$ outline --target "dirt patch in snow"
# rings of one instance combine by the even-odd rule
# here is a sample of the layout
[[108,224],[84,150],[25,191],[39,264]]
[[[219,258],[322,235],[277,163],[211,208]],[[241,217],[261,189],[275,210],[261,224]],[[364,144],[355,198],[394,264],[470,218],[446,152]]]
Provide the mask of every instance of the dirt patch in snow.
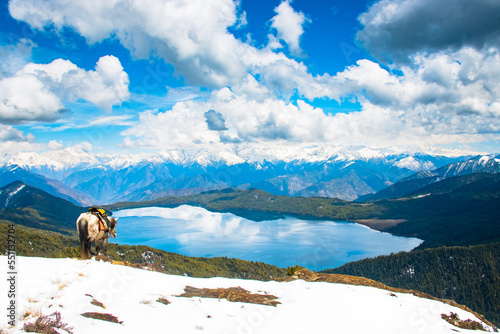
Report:
[[276,306],[281,303],[277,301],[277,297],[272,295],[266,294],[253,294],[246,290],[240,287],[222,288],[213,289],[203,288],[197,288],[190,286],[186,286],[184,293],[177,297],[199,297],[210,298],[225,299],[232,302],[239,302]]
[[87,318],[89,318],[106,321],[116,323],[122,323],[122,321],[119,321],[117,317],[110,314],[105,313],[91,312],[87,312],[82,314],[81,315]]
[[159,297],[156,301],[163,304],[168,305],[171,303],[171,302],[166,299],[167,298]]

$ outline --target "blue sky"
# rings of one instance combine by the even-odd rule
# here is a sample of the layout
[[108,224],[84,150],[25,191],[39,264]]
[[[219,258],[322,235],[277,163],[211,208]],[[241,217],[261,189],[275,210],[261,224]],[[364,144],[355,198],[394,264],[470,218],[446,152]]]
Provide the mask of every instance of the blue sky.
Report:
[[375,1],[153,0],[145,4],[136,0],[90,1],[46,0],[12,0],[1,5],[0,54],[3,60],[0,69],[0,153],[56,150],[77,145],[95,152],[153,152],[170,148],[220,148],[250,146],[297,146],[320,145],[355,146],[446,154],[465,152],[499,152],[500,110],[500,3],[484,0],[475,1],[473,6],[467,0],[387,0]]

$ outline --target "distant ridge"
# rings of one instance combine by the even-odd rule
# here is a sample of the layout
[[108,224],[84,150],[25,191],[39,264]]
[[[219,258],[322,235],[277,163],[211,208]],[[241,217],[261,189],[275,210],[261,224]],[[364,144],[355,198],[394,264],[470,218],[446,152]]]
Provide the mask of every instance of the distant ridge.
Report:
[[24,169],[17,165],[0,166],[0,187],[4,186],[15,181],[21,181],[44,191],[54,196],[59,197],[78,205],[90,205],[96,202],[91,197],[66,185],[60,181],[48,178],[42,175],[34,173]]
[[259,188],[276,195],[337,197],[346,200],[354,200],[360,196],[375,193],[417,171],[428,171],[464,158],[456,157],[433,156],[424,154],[403,154],[360,147],[343,148],[331,145],[327,146],[314,145],[305,147],[275,147],[261,148],[237,147],[206,150],[198,149],[172,149],[150,154],[129,155],[125,154],[108,155],[92,153],[79,146],[41,153],[22,153],[3,157],[2,162],[6,168],[16,165],[29,172],[43,175],[51,179],[56,179],[79,193],[87,194],[90,199],[77,198],[76,202],[87,205],[91,202],[112,203],[119,201],[135,201],[152,200],[166,196],[182,196],[231,187],[242,189]]
[[402,197],[418,192],[418,190],[430,185],[451,177],[474,174],[475,173],[484,173],[495,174],[500,173],[500,156],[490,155],[485,156],[478,156],[464,161],[451,163],[435,170],[427,171],[420,171],[372,195],[361,196],[357,201],[370,201]]

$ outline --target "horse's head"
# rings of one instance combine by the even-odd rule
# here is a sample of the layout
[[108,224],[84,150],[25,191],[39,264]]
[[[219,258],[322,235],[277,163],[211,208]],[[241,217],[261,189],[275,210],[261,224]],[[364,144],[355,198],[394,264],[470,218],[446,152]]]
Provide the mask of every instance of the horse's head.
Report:
[[116,227],[118,218],[108,217],[109,223],[109,233],[111,237],[112,238],[116,238]]

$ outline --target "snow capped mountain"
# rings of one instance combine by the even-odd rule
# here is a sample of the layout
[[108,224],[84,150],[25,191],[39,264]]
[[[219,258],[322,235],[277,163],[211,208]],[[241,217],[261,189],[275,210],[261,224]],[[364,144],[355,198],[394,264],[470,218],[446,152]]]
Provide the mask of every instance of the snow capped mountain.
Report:
[[50,171],[60,180],[75,171],[95,168],[112,169],[117,170],[147,162],[157,164],[168,163],[185,166],[193,164],[197,164],[204,167],[216,165],[223,165],[230,166],[245,163],[252,163],[261,164],[265,162],[275,163],[279,162],[314,163],[330,161],[366,161],[385,158],[391,156],[401,156],[402,160],[394,162],[396,166],[416,170],[428,170],[433,168],[432,162],[422,161],[417,156],[405,155],[396,155],[390,152],[374,150],[366,147],[354,147],[348,148],[330,145],[315,145],[302,147],[296,146],[262,147],[239,147],[235,146],[218,149],[169,149],[157,153],[119,154],[109,155],[91,152],[82,146],[74,146],[63,149],[39,153],[33,152],[23,152],[4,156],[0,161],[1,165],[17,165],[25,169],[46,174]]
[[479,172],[488,173],[500,173],[500,156],[488,155],[483,155],[461,162],[454,163],[450,165],[445,169],[436,170],[435,174],[443,177],[444,178],[454,176],[458,176],[462,175],[475,173]]
[[197,149],[170,149],[155,153],[125,154],[108,155],[92,153],[81,146],[42,153],[22,153],[2,157],[3,166],[17,165],[30,172],[40,174],[48,178],[55,179],[103,204],[123,200],[133,201],[158,198],[167,195],[184,195],[228,187],[250,188],[255,187],[280,195],[303,196],[326,196],[352,200],[362,195],[374,193],[402,178],[410,176],[415,171],[428,171],[458,159],[420,154],[390,154],[390,152],[361,147],[342,148],[338,146],[315,145],[300,147],[285,146],[275,147],[233,147],[207,150]]
[[[440,301],[420,298],[410,293],[393,292],[373,287],[355,285],[298,280],[289,282],[267,282],[237,279],[215,278],[207,279],[176,276],[89,260],[32,258],[19,257],[16,315],[17,329],[8,325],[6,316],[0,317],[0,328],[3,333],[19,333],[24,325],[33,324],[42,315],[49,316],[57,312],[61,315],[58,324],[75,334],[86,333],[303,333],[325,332],[352,334],[369,333],[433,333],[468,332],[449,323],[442,316],[455,314],[458,319],[475,321],[489,331],[494,330],[472,313]],[[232,288],[237,294],[261,296],[261,300],[276,300],[268,305],[249,302],[233,302],[226,299],[220,293],[219,298],[189,297],[189,293],[198,289],[217,289],[223,291]],[[0,256],[2,266],[7,267],[6,256]],[[2,280],[3,291],[7,291],[7,280]],[[65,329],[58,329],[58,333],[66,333]]]
[[406,180],[420,179],[430,177],[435,177],[440,180],[451,177],[477,173],[489,173],[493,174],[500,173],[500,156],[490,155],[484,155],[482,156],[478,156],[461,161],[451,163],[431,171],[421,172],[411,176]]

